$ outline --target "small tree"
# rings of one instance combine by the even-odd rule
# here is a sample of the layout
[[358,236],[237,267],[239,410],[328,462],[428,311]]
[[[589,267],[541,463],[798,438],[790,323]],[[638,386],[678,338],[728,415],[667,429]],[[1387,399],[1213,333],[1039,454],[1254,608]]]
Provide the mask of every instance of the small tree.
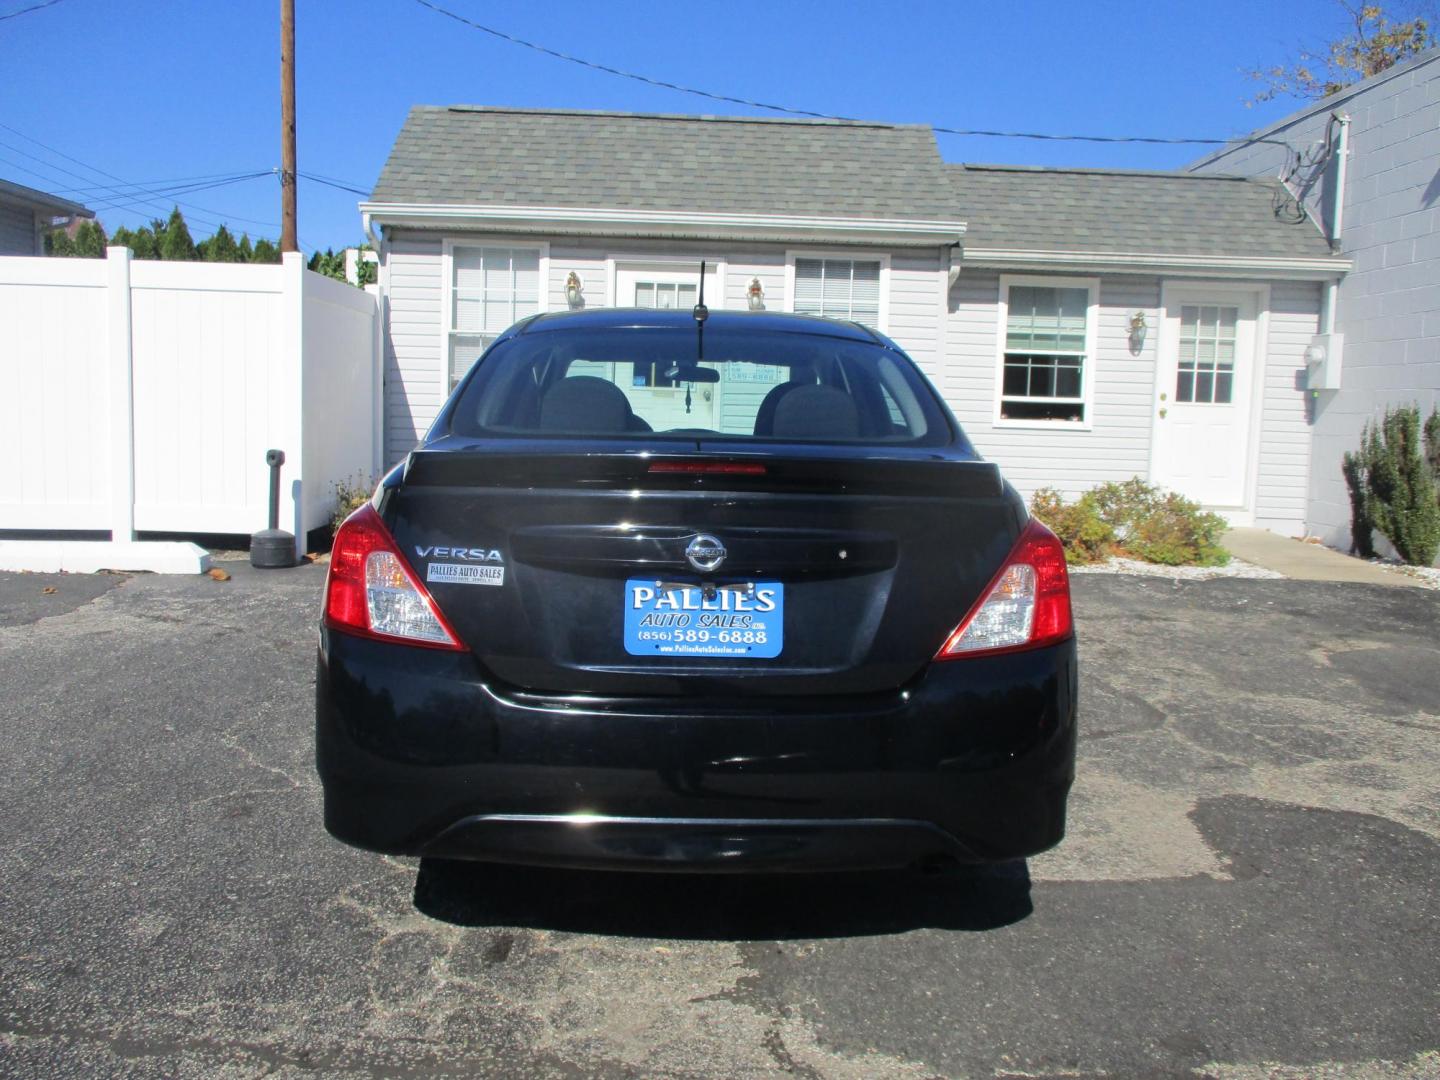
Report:
[[74,238],[75,253],[78,257],[89,258],[105,258],[106,237],[103,228],[95,220],[84,220],[77,226]]
[[193,261],[199,258],[197,250],[180,210],[176,206],[165,225],[164,237],[160,244],[160,257],[167,261]]
[[1380,4],[1358,4],[1337,0],[1351,20],[1352,31],[1330,43],[1321,51],[1302,50],[1294,62],[1248,72],[1250,78],[1268,85],[1245,104],[1252,105],[1283,96],[1318,99],[1337,93],[1354,83],[1379,73],[1434,46],[1436,39],[1426,19],[1418,16],[1403,22],[1392,22]]
[[247,263],[254,261],[254,255],[252,245],[247,233],[242,233],[237,249],[237,261]]
[[1381,422],[1367,424],[1362,436],[1362,452],[1365,457],[1367,510],[1377,527],[1407,564],[1432,566],[1440,549],[1440,495],[1432,462],[1440,451],[1434,437],[1440,430],[1440,421],[1426,422],[1423,445],[1419,406],[1404,406],[1387,410]]
[[196,244],[199,257],[202,261],[213,262],[239,262],[239,247],[226,226],[222,223],[211,237]]
[[267,239],[261,238],[255,242],[251,261],[257,263],[281,263],[281,254],[277,246]]

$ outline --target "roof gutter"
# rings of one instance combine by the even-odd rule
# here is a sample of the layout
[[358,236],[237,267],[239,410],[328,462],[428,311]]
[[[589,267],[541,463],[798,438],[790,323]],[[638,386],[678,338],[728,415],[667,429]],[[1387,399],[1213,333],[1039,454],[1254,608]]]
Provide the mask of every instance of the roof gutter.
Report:
[[967,229],[964,221],[936,220],[848,218],[797,215],[588,208],[364,202],[359,207],[368,226],[406,227],[428,229],[459,228],[500,232],[538,232],[564,235],[817,241],[910,246],[948,245],[959,241]]
[[965,248],[964,261],[969,265],[1014,269],[1131,272],[1152,271],[1177,276],[1232,277],[1262,277],[1304,280],[1330,280],[1346,273],[1354,266],[1350,260],[1333,256],[1293,257],[1189,255],[1139,252],[1102,252]]

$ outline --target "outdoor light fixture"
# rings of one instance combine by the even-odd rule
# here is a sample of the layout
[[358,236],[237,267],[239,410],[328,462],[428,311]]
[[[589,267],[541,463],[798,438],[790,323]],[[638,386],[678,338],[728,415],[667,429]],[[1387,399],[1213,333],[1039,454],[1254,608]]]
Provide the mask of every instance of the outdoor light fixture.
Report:
[[753,277],[747,289],[747,303],[749,310],[754,311],[765,310],[763,287],[757,277]]
[[1143,347],[1148,330],[1148,326],[1144,312],[1137,310],[1131,318],[1129,324],[1129,338],[1132,352],[1138,353]]
[[576,309],[582,306],[583,300],[583,283],[577,272],[571,271],[568,275],[565,285],[565,295],[568,306],[572,309]]

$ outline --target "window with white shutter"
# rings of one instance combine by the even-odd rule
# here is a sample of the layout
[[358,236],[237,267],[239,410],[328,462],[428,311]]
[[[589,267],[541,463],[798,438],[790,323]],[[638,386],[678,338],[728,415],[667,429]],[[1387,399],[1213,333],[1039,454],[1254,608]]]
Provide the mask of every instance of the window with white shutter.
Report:
[[540,311],[540,253],[538,249],[455,245],[451,252],[450,309],[448,353],[449,388],[454,386],[494,338],[517,320]]
[[1087,423],[1088,384],[1092,377],[1094,331],[1093,288],[1089,283],[1059,285],[1021,283],[1002,283],[1004,322],[1002,333],[999,418],[1003,421],[1023,421]]
[[878,329],[880,320],[881,263],[877,261],[812,257],[796,257],[794,261],[794,287],[793,310],[797,313],[855,321]]

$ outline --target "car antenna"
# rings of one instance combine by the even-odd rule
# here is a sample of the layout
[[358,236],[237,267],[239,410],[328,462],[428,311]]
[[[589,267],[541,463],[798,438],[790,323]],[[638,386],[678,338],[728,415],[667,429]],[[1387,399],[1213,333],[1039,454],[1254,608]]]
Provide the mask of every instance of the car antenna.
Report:
[[[700,264],[700,272],[697,302],[693,310],[693,316],[697,325],[697,358],[696,363],[697,369],[703,360],[703,334],[704,324],[708,316],[708,309],[704,302],[704,292],[706,263],[703,259]],[[693,382],[686,382],[685,410],[687,415],[691,414]]]

